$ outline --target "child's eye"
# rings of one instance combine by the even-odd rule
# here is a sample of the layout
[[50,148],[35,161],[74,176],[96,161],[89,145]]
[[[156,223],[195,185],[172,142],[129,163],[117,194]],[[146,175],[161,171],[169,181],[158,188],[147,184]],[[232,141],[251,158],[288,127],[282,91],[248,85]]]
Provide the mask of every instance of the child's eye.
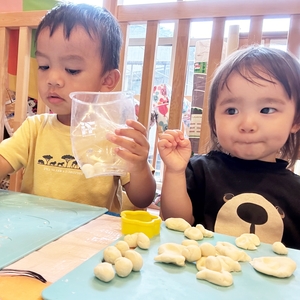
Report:
[[262,111],[259,111],[263,114],[270,114],[275,112],[276,110],[277,109],[266,107],[260,110]]
[[44,71],[49,69],[49,66],[39,66],[38,69]]
[[79,71],[81,70],[78,70],[66,69],[67,73],[72,74],[70,75],[75,75],[81,72]]
[[234,108],[228,108],[226,111],[227,114],[232,115],[239,113],[238,112],[238,110]]

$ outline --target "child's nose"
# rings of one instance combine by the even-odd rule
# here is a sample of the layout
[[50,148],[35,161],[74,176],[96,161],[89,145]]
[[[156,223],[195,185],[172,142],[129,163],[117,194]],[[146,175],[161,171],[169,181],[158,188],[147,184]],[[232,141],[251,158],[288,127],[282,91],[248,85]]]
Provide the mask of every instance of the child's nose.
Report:
[[61,76],[60,77],[59,72],[53,70],[49,72],[49,76],[47,82],[48,85],[51,86],[62,87],[63,85],[63,80]]
[[257,129],[257,125],[253,118],[254,117],[248,116],[243,116],[241,119],[241,124],[240,122],[239,130],[242,132],[248,133],[255,132]]

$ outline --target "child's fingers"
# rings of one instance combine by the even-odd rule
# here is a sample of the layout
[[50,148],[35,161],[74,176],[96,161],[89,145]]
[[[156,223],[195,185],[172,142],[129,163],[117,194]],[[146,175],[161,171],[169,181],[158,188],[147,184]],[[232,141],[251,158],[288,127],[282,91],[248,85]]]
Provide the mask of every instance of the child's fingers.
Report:
[[126,125],[140,132],[146,137],[147,137],[147,131],[144,125],[143,126],[140,122],[130,119],[129,118],[126,122]]
[[167,130],[160,136],[163,136],[165,134],[173,137],[176,142],[180,142],[179,141],[184,139],[184,137],[183,133],[179,130]]

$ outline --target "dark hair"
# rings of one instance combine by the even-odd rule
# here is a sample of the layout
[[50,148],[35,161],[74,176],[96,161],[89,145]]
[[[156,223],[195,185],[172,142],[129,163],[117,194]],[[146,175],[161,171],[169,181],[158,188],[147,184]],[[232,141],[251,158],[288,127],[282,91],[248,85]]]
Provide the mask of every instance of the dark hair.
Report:
[[120,50],[122,43],[122,34],[118,22],[110,12],[104,8],[101,7],[84,4],[62,3],[50,10],[44,17],[38,26],[36,31],[35,42],[36,43],[39,35],[42,30],[48,27],[50,30],[50,36],[52,36],[55,31],[59,26],[63,26],[65,38],[69,39],[72,29],[76,26],[82,26],[91,38],[92,39],[98,39],[99,43],[100,56],[103,66],[102,74],[113,69],[119,69]]
[[[220,92],[226,85],[228,88],[228,79],[232,73],[236,72],[241,76],[250,82],[257,85],[254,78],[248,75],[252,75],[257,78],[273,83],[272,78],[281,83],[289,98],[295,101],[296,112],[294,118],[294,124],[300,124],[300,63],[294,56],[284,51],[277,49],[254,45],[244,49],[238,50],[231,54],[217,69],[211,84],[209,99],[209,123],[211,131],[210,150],[222,150],[217,140],[215,116],[216,103]],[[292,167],[297,159],[300,142],[300,130],[296,133],[290,134],[280,153],[280,158],[289,160]]]

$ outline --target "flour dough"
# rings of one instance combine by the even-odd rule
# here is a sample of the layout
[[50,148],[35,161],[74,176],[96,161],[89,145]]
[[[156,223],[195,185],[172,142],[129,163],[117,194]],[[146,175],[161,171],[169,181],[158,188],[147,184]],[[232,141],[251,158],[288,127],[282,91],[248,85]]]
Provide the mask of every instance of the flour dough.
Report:
[[104,261],[109,263],[114,264],[116,259],[123,256],[122,255],[121,252],[114,246],[108,246],[108,247],[104,249],[103,255]]
[[138,233],[133,233],[135,234],[128,234],[124,236],[124,241],[128,244],[130,248],[135,248],[137,247],[137,243]]
[[183,232],[188,228],[192,226],[186,221],[182,218],[169,218],[165,220],[165,224],[167,228],[178,231],[181,231]]
[[188,239],[199,241],[197,240],[202,240],[203,238],[203,233],[198,228],[194,227],[188,227],[188,228],[184,230],[184,233],[185,237],[190,238]]
[[251,259],[251,257],[244,251],[239,249],[234,245],[228,242],[217,242],[216,246],[215,246],[217,253],[217,254],[227,256],[231,258],[236,261],[250,261]]
[[204,269],[200,271],[196,274],[196,278],[199,279],[205,280],[217,285],[222,286],[229,286],[233,284],[233,279],[232,274],[226,271],[220,271],[222,272],[215,271],[205,268]]
[[295,262],[291,259],[287,257],[262,257],[258,258],[254,258],[250,263],[253,267],[253,268],[262,273],[276,277],[283,278],[290,277],[296,269],[297,266]]
[[120,251],[122,256],[124,256],[126,251],[130,249],[128,243],[127,243],[124,241],[118,241],[115,245],[116,248]]
[[273,252],[275,252],[277,254],[282,255],[286,255],[288,254],[288,250],[284,244],[280,242],[275,242],[274,244],[273,242],[272,248]]
[[198,242],[194,240],[186,239],[181,242],[181,243],[183,246],[194,245],[199,246]]
[[97,278],[102,281],[107,282],[111,281],[115,276],[115,271],[112,265],[113,264],[111,264],[107,262],[105,262],[98,264],[94,269],[94,273]]
[[216,255],[216,251],[215,246],[212,245],[212,244],[205,242],[201,244],[200,243],[201,255],[205,257],[211,256],[215,256]]
[[139,248],[144,249],[149,249],[150,245],[150,241],[149,237],[145,234],[141,232],[137,234],[137,244]]
[[260,245],[260,240],[258,236],[252,233],[245,233],[236,238],[235,242],[237,247],[248,250],[255,250],[258,248],[256,247]]
[[143,265],[143,259],[141,255],[141,254],[134,250],[131,249],[127,251],[126,250],[124,258],[125,257],[132,261],[133,266],[132,270],[135,271],[140,271]]
[[199,246],[197,245],[188,245],[183,249],[182,254],[186,259],[189,262],[194,262],[200,259],[201,257],[201,250]]
[[116,258],[115,265],[115,270],[118,276],[123,277],[127,277],[131,272],[133,268],[133,264],[130,259],[129,259],[125,257],[121,257],[117,259]]
[[158,262],[168,263],[175,264],[179,266],[184,266],[185,264],[185,256],[182,255],[183,251],[186,248],[183,245],[174,243],[167,243],[160,245],[158,249],[158,255],[154,257],[154,260]]
[[209,238],[214,236],[214,232],[206,229],[202,224],[197,224],[196,227],[197,229],[198,227],[199,231],[200,229],[204,237]]

